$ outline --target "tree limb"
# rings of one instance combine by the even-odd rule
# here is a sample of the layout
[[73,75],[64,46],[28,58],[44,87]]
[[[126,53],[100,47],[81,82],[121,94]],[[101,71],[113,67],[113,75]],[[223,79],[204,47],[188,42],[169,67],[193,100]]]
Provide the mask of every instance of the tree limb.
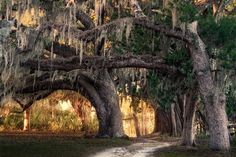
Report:
[[21,66],[29,67],[34,70],[40,70],[45,71],[58,70],[69,71],[77,69],[101,69],[106,68],[110,69],[129,68],[140,68],[153,69],[157,69],[161,71],[167,71],[171,73],[175,73],[178,72],[177,68],[165,64],[164,61],[157,56],[147,55],[125,55],[121,56],[113,56],[109,57],[97,56],[84,56],[81,65],[79,61],[81,59],[77,56],[67,59],[44,60],[32,60],[30,59],[26,61],[21,63]]

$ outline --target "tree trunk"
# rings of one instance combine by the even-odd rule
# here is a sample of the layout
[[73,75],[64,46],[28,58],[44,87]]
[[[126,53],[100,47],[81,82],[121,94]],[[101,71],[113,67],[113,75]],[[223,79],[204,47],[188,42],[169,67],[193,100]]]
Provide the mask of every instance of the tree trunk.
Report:
[[171,106],[171,115],[172,129],[172,136],[177,136],[177,132],[176,121],[175,108],[175,103],[172,103]]
[[175,106],[175,109],[176,121],[177,135],[180,136],[182,135],[183,123],[183,112],[182,114],[181,106],[180,105],[182,104],[177,103],[179,101],[177,101]]
[[217,87],[214,83],[210,69],[209,60],[209,59],[206,52],[204,43],[203,42],[199,36],[197,32],[197,22],[194,22],[188,27],[194,38],[196,39],[195,42],[196,45],[189,45],[192,59],[193,59],[194,68],[200,91],[200,93],[203,99],[203,101],[206,107],[208,124],[209,125],[210,141],[210,148],[214,150],[229,150],[230,148],[230,144],[227,126],[228,124],[227,116],[225,110],[225,94],[217,88]]
[[24,120],[23,127],[23,131],[29,131],[30,129],[30,109],[28,109],[24,111]]
[[122,116],[121,111],[119,105],[119,99],[114,83],[109,74],[107,70],[107,68],[99,73],[99,80],[101,80],[101,84],[100,82],[98,86],[98,91],[101,98],[104,101],[107,114],[107,128],[109,136],[114,137],[121,137],[125,136],[123,129]]
[[212,4],[213,2],[212,7],[213,11],[212,9],[213,13],[213,16],[216,16],[218,9],[218,5],[216,0],[213,0]]
[[155,114],[155,127],[154,132],[160,132],[162,134],[167,134],[171,135],[172,124],[171,123],[170,112],[167,112],[160,108],[157,108]]
[[137,115],[136,114],[135,112],[133,115],[133,116],[135,128],[137,138],[138,137],[140,137],[141,136],[139,124]]
[[106,1],[107,0],[95,0],[95,11],[96,25],[97,26],[104,24],[105,9]]
[[196,106],[198,102],[197,95],[196,95],[197,93],[194,94],[190,93],[187,98],[184,107],[185,105],[184,112],[184,119],[182,135],[182,139],[181,144],[187,146],[195,146],[195,137],[194,122],[195,118]]
[[90,84],[87,80],[81,77],[78,79],[78,83],[82,85],[87,94],[86,96],[91,103],[94,107],[96,111],[97,116],[99,123],[99,128],[97,136],[100,137],[109,137],[108,131],[107,114],[107,113],[104,102],[101,98],[97,90],[94,86]]
[[227,127],[228,125],[228,121],[225,109],[226,101],[225,94],[215,89],[215,93],[209,97],[207,98],[209,99],[206,105],[207,116],[209,128],[210,138],[210,145],[211,149],[216,150],[228,150],[230,149],[230,145],[228,129]]

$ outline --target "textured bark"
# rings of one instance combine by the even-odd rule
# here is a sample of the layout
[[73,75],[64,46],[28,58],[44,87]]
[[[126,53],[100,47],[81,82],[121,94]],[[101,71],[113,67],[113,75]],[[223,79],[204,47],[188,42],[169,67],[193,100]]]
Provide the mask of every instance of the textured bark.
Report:
[[200,38],[197,33],[197,23],[195,22],[189,26],[189,29],[195,39],[195,46],[190,46],[191,58],[192,56],[194,68],[200,91],[200,93],[203,99],[203,101],[206,107],[208,124],[209,125],[210,139],[210,148],[214,150],[229,150],[230,148],[230,144],[227,126],[228,124],[227,116],[225,110],[225,94],[220,91],[214,83],[212,75],[210,69],[209,60],[206,52],[204,43],[203,42]]
[[107,70],[106,69],[103,71],[99,72],[99,80],[103,81],[98,85],[98,91],[101,98],[104,101],[107,114],[107,118],[108,126],[107,124],[108,135],[112,137],[121,137],[125,136],[123,129],[122,116],[121,111],[119,105],[119,99],[114,83],[109,74]]
[[99,128],[97,136],[100,137],[109,137],[109,133],[107,119],[107,112],[105,106],[105,105],[96,89],[89,83],[86,80],[80,79],[77,81],[84,86],[83,87],[87,92],[87,96],[89,99],[91,103],[95,108],[97,115],[97,116],[99,123]]
[[228,150],[230,149],[230,145],[228,129],[227,127],[228,125],[228,121],[225,109],[226,104],[225,95],[225,94],[215,90],[215,93],[212,95],[208,95],[208,100],[206,104],[207,118],[209,127],[210,137],[210,145],[211,149],[216,150]]
[[[106,68],[99,71],[98,78],[100,80],[97,87],[98,87],[97,91],[98,91],[100,98],[104,103],[104,104],[106,111],[106,122],[107,124],[105,130],[107,131],[106,134],[111,137],[123,137],[124,135],[123,125],[122,120],[122,116],[121,111],[119,105],[119,98],[117,94],[116,88],[113,81],[110,76],[107,69]],[[104,24],[105,16],[106,0],[95,0],[95,9],[96,21],[96,25],[99,26]],[[94,47],[95,47],[95,54],[99,56],[101,56],[104,52],[104,46],[106,41],[105,37],[101,37],[101,32],[95,35],[99,35],[99,39],[96,39]],[[98,64],[94,63],[93,64],[97,66],[98,66]]]
[[22,66],[29,67],[34,70],[38,70],[39,69],[43,71],[60,70],[69,71],[77,69],[91,69],[89,68],[97,69],[101,69],[106,68],[111,69],[111,68],[115,69],[124,68],[133,68],[131,67],[139,68],[156,69],[163,72],[167,72],[171,74],[180,72],[173,66],[166,65],[162,59],[161,60],[159,56],[145,55],[124,55],[120,56],[113,56],[109,57],[97,56],[83,56],[83,60],[81,64],[79,63],[80,57],[77,56],[72,58],[67,59],[45,60],[28,60],[24,62],[21,63]]
[[196,106],[198,102],[198,96],[196,92],[191,92],[186,99],[184,110],[184,119],[183,126],[182,139],[181,144],[187,146],[195,146],[195,137],[194,122],[195,118]]

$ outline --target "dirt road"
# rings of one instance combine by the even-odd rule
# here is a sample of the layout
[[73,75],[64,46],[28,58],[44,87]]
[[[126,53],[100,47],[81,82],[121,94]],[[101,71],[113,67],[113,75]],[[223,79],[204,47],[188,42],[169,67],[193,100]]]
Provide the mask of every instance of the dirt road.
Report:
[[106,150],[102,152],[98,152],[98,153],[89,157],[151,157],[153,152],[161,148],[163,148],[171,146],[177,143],[172,142],[158,142],[154,140],[150,140],[146,139],[142,142],[138,142],[126,147],[122,147],[112,148]]

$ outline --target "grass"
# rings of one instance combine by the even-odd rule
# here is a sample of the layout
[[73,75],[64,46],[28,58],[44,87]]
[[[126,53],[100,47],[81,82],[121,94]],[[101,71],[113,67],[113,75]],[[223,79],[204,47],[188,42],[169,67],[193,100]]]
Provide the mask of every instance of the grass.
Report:
[[44,136],[14,136],[0,136],[0,157],[16,157],[14,156],[21,157],[87,157],[95,153],[111,147],[116,147],[123,146],[131,144],[131,141],[122,139],[84,139],[79,137],[73,136]]
[[[16,133],[10,134],[2,133],[0,136],[0,157],[88,157],[91,155],[109,148],[114,147],[127,146],[135,142],[135,140],[115,139],[102,139],[86,138],[82,138],[76,134],[70,134],[66,133],[62,134],[30,133]],[[153,157],[236,157],[236,137],[232,143],[232,149],[230,153],[218,152],[209,150],[207,144],[207,139],[198,139],[199,146],[194,148],[188,148],[181,146],[175,146],[161,149],[153,153]],[[163,140],[167,142],[170,141],[175,141],[178,139],[168,138],[160,138],[159,136],[157,140],[161,141]]]
[[231,147],[231,151],[226,153],[227,152],[214,151],[210,150],[207,145],[207,141],[206,139],[202,139],[198,142],[200,145],[194,148],[188,148],[181,146],[175,146],[167,148],[162,149],[158,151],[154,152],[153,157],[236,157],[236,138],[235,138],[232,143]]

